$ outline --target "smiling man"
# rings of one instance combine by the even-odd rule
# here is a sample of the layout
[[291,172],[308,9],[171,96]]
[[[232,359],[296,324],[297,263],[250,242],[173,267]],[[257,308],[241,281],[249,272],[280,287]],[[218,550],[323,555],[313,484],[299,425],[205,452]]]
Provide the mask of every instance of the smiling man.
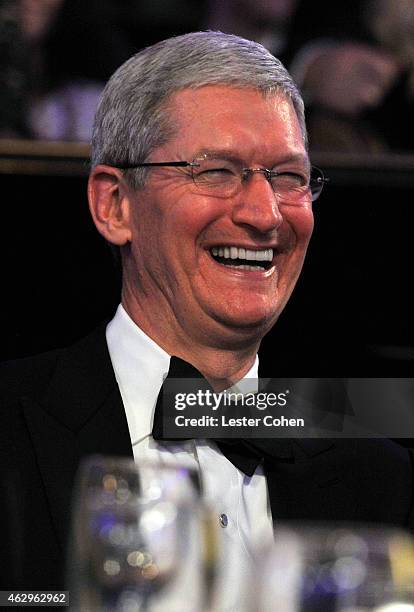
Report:
[[[234,85],[207,84],[174,92],[168,97],[164,110],[175,129],[167,142],[153,150],[142,161],[157,165],[145,167],[145,183],[138,191],[124,174],[125,160],[95,164],[91,174],[89,188],[92,215],[99,230],[109,242],[123,247],[123,287],[122,304],[131,319],[165,351],[192,363],[209,379],[239,380],[252,366],[262,337],[273,326],[290,295],[300,272],[313,225],[309,162],[300,123],[290,97],[274,85],[270,91],[262,91],[242,82]],[[207,36],[200,35],[200,40],[205,43]],[[187,161],[189,165],[172,166]]]
[[[276,322],[298,280],[313,227],[312,203],[319,195],[325,182],[322,173],[309,165],[302,99],[284,66],[258,43],[217,32],[199,32],[163,41],[138,53],[116,71],[104,90],[96,116],[92,146],[92,165],[88,189],[91,214],[97,228],[108,242],[120,248],[123,274],[122,299],[113,321],[73,347],[9,366],[6,371],[4,449],[6,513],[20,512],[18,541],[22,544],[11,556],[15,583],[22,588],[61,588],[62,553],[67,539],[72,481],[79,459],[91,453],[134,457],[137,464],[144,459],[185,460],[200,470],[205,495],[215,511],[228,564],[223,570],[228,583],[222,609],[247,609],[251,550],[272,537],[272,523],[287,519],[350,520],[410,524],[412,469],[408,451],[384,442],[311,440],[280,444],[275,440],[257,449],[205,440],[171,444],[159,439],[153,424],[158,395],[166,376],[203,376],[218,391],[246,378],[257,378],[259,342]],[[10,477],[19,486],[10,494]]]

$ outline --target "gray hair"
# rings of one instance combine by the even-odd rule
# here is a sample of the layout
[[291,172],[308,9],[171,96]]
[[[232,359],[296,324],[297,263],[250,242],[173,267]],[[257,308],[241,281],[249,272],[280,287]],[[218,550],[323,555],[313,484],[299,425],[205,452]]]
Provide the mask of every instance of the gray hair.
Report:
[[[306,132],[303,100],[291,77],[281,62],[260,44],[234,35],[211,31],[186,34],[164,40],[144,49],[129,59],[112,75],[102,94],[95,117],[92,139],[92,166],[103,164],[121,166],[145,161],[154,149],[166,143],[174,135],[175,127],[168,109],[168,101],[173,93],[186,88],[198,88],[208,85],[223,85],[254,88],[266,95],[281,92],[291,99],[306,143]],[[144,172],[141,168],[125,172],[130,183],[135,189],[143,185]]]

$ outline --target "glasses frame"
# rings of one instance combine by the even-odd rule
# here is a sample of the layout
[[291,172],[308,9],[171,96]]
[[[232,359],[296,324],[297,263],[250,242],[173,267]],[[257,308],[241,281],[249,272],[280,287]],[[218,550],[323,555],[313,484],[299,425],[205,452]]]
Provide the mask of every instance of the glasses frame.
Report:
[[[117,165],[118,169],[125,170],[149,167],[188,167],[193,168],[200,165],[199,160],[196,159],[191,162],[185,161],[151,162],[144,162],[136,164],[129,164]],[[247,174],[262,173],[267,181],[271,184],[271,180],[279,175],[286,174],[283,172],[279,172],[265,168],[243,168],[241,175],[241,184]],[[327,177],[326,177],[321,169],[315,166],[310,166],[311,173],[316,170],[320,175],[316,179],[321,186],[319,192],[314,196],[310,183],[309,186],[310,192],[312,196],[312,202],[316,201],[322,193],[323,186],[331,180]],[[195,183],[194,177],[193,182]]]

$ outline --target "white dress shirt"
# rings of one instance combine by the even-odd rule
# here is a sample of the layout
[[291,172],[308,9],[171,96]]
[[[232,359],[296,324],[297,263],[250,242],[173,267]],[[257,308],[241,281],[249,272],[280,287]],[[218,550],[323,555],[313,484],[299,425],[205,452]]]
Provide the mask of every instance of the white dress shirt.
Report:
[[[268,501],[266,481],[260,465],[252,477],[247,476],[236,468],[217,448],[213,442],[199,440],[175,446],[167,445],[154,441],[151,435],[154,411],[158,395],[169,368],[170,356],[139,328],[120,305],[112,321],[108,324],[106,334],[110,356],[125,409],[135,461],[155,459],[161,459],[165,462],[183,462],[200,470],[205,500],[217,515],[222,550],[220,611],[248,611],[252,589],[249,581],[251,574],[252,551],[273,537],[272,521]],[[258,357],[246,377],[258,378]]]

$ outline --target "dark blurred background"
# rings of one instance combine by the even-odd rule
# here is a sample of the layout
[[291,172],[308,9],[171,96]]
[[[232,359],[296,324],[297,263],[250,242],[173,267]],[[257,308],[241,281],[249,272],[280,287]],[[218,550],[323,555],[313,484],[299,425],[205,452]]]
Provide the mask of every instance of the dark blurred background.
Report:
[[284,61],[301,88],[307,104],[312,161],[329,175],[331,182],[315,208],[316,226],[304,272],[292,299],[272,333],[263,342],[265,373],[293,376],[411,376],[414,359],[412,252],[414,161],[413,119],[414,81],[414,3],[410,0],[359,0],[327,4],[317,0],[203,0],[0,0],[0,172],[3,198],[2,251],[4,267],[1,359],[13,358],[68,344],[111,316],[119,300],[120,277],[107,245],[97,234],[88,213],[86,195],[88,144],[95,106],[104,83],[117,66],[140,49],[166,37],[200,29],[217,29],[258,40]]

